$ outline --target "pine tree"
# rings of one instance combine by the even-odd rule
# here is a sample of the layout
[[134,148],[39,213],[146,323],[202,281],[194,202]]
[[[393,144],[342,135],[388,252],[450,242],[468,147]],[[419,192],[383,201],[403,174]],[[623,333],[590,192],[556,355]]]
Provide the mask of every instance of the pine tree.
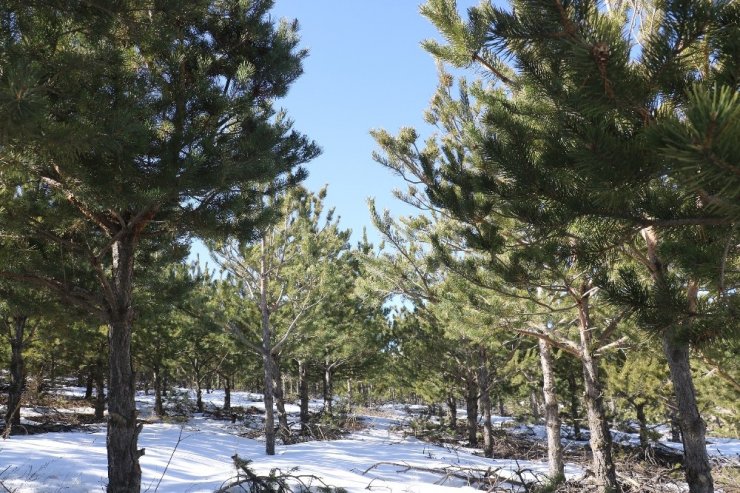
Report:
[[136,418],[130,346],[134,315],[133,296],[138,250],[142,239],[221,235],[236,231],[248,236],[272,214],[254,214],[263,191],[255,185],[271,181],[280,189],[304,178],[300,166],[318,153],[316,146],[294,130],[284,113],[273,110],[272,104],[300,74],[306,51],[298,49],[297,23],[274,24],[268,15],[272,0],[239,1],[157,2],[130,0],[111,4],[102,2],[29,4],[20,0],[10,0],[0,5],[0,148],[3,164],[2,189],[15,191],[21,183],[32,186],[4,205],[2,223],[19,235],[55,245],[76,258],[95,276],[92,284],[42,270],[6,272],[2,275],[51,289],[91,311],[109,326],[109,351],[108,492],[139,491],[141,478],[137,440],[141,427]]

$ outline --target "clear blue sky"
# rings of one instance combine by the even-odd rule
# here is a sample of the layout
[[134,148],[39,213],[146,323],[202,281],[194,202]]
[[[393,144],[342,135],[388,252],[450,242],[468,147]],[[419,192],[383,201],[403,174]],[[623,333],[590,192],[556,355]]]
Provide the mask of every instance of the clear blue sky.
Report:
[[[305,186],[314,191],[328,183],[327,207],[336,207],[342,226],[353,230],[353,244],[361,238],[362,228],[366,225],[370,239],[377,243],[378,236],[370,223],[366,202],[367,197],[374,196],[380,209],[387,208],[396,216],[413,212],[392,196],[391,189],[404,187],[400,179],[371,159],[376,146],[368,131],[374,128],[383,128],[395,134],[401,126],[413,126],[426,135],[423,113],[436,88],[437,74],[434,59],[419,47],[423,39],[440,37],[431,23],[419,14],[419,0],[276,0],[272,15],[276,18],[298,19],[303,46],[311,51],[304,65],[304,73],[293,85],[287,97],[279,102],[295,122],[295,128],[316,141],[323,149],[322,155],[307,165],[309,173]],[[479,2],[474,0],[460,0],[457,6],[462,10]]]

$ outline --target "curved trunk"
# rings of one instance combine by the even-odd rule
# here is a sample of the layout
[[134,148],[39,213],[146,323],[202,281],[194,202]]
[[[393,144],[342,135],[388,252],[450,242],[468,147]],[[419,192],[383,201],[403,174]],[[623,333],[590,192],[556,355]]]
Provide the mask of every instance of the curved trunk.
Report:
[[559,415],[555,381],[553,356],[551,346],[543,339],[539,339],[540,358],[543,376],[543,392],[545,404],[545,415],[547,436],[548,458],[548,472],[551,482],[558,483],[564,481],[564,471],[563,454],[560,434],[561,430],[561,423]]
[[689,360],[689,349],[687,344],[678,344],[671,340],[669,336],[665,336],[663,340],[663,348],[669,367],[678,409],[678,416],[684,449],[684,462],[686,478],[690,493],[710,493],[714,491],[711,469],[706,449],[706,441],[705,436],[706,426],[699,413]]

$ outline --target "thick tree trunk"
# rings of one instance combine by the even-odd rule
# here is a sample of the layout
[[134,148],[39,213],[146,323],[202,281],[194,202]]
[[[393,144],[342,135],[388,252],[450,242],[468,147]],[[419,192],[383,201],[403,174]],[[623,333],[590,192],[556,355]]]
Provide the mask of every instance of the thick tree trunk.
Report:
[[326,360],[324,367],[323,391],[324,409],[324,413],[332,417],[333,411],[332,407],[333,399],[333,369],[330,363]]
[[571,425],[573,429],[573,435],[576,440],[581,440],[582,438],[581,434],[580,421],[579,401],[578,388],[576,380],[576,374],[570,366],[567,373],[568,390],[570,399],[570,413]]
[[[707,428],[699,413],[690,365],[689,347],[688,343],[678,341],[670,330],[665,330],[663,337],[663,349],[669,368],[676,400],[684,450],[684,458],[685,476],[691,493],[709,493],[714,491],[711,470],[706,449],[705,432]],[[659,290],[670,291],[666,278],[667,267],[658,254],[659,239],[656,231],[652,228],[645,228],[641,231],[646,243],[648,256],[655,285]],[[699,284],[691,280],[688,284],[687,295],[688,311],[692,318],[697,314]]]
[[475,378],[469,377],[466,381],[466,399],[467,421],[467,429],[469,446],[474,447],[478,446],[477,433],[478,409],[478,389],[475,383]]
[[108,479],[107,493],[124,493],[139,492],[141,484],[141,470],[138,460],[145,452],[138,449],[137,442],[141,427],[137,422],[137,415],[135,401],[135,376],[132,365],[131,350],[131,339],[133,320],[132,296],[133,290],[133,272],[135,239],[133,235],[125,235],[112,245],[112,269],[114,276],[112,288],[114,298],[108,308],[109,370],[108,422],[107,433]]
[[687,344],[678,344],[670,339],[670,335],[665,335],[663,341],[663,348],[669,367],[678,409],[678,414],[684,450],[684,464],[686,477],[690,493],[710,493],[714,491],[710,464],[706,450],[706,442],[705,438],[706,426],[699,413],[689,360],[689,349]]
[[482,347],[479,351],[480,362],[479,360],[478,383],[480,394],[480,405],[483,416],[483,426],[484,456],[488,458],[493,458],[493,431],[491,415],[491,409],[492,407],[490,393],[490,373],[487,364],[486,352]]
[[590,443],[592,451],[592,465],[599,493],[614,493],[620,491],[612,455],[612,439],[603,405],[603,392],[598,371],[598,362],[592,353],[592,337],[589,310],[588,285],[584,284],[581,289],[582,296],[578,303],[579,315],[580,353],[584,377],[585,399],[590,435]]
[[447,409],[447,413],[448,425],[449,429],[455,433],[457,432],[457,401],[455,397],[451,394],[449,394],[446,399]]
[[560,434],[561,428],[556,390],[554,364],[552,352],[550,345],[544,340],[539,339],[540,358],[543,376],[543,392],[545,404],[545,417],[547,437],[548,455],[548,472],[551,482],[558,483],[564,480],[564,471],[563,454]]
[[22,395],[25,388],[26,378],[25,364],[23,356],[23,352],[25,344],[25,332],[27,317],[23,316],[14,316],[7,322],[9,331],[11,332],[10,343],[11,348],[10,375],[10,384],[8,388],[8,393],[7,406],[5,416],[5,433],[8,434],[13,427],[20,426],[20,419],[21,415],[20,411]]
[[300,400],[300,413],[301,433],[304,434],[308,431],[309,415],[309,398],[307,372],[307,367],[305,361],[299,359],[298,364],[298,371],[299,379],[298,383]]

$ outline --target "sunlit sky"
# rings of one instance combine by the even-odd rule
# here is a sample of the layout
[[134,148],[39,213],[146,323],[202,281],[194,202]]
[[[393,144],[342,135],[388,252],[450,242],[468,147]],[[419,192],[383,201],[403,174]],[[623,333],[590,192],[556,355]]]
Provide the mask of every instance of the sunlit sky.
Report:
[[[395,216],[414,212],[392,196],[391,189],[404,187],[400,179],[371,159],[376,146],[369,134],[370,129],[383,128],[395,134],[401,126],[413,126],[425,133],[431,131],[423,121],[423,113],[436,88],[437,72],[434,59],[419,46],[423,39],[439,37],[433,25],[419,14],[419,0],[276,0],[272,15],[276,18],[298,18],[303,46],[310,50],[310,55],[304,64],[304,74],[292,87],[287,97],[279,103],[295,122],[295,128],[315,140],[323,149],[322,155],[308,164],[309,177],[305,183],[306,188],[315,191],[328,183],[327,206],[336,208],[342,226],[353,230],[353,245],[361,238],[362,228],[367,227],[371,241],[377,241],[378,236],[370,222],[366,201],[367,197],[375,197],[379,208],[388,208]],[[461,11],[479,2],[475,0],[458,0],[458,6]]]

